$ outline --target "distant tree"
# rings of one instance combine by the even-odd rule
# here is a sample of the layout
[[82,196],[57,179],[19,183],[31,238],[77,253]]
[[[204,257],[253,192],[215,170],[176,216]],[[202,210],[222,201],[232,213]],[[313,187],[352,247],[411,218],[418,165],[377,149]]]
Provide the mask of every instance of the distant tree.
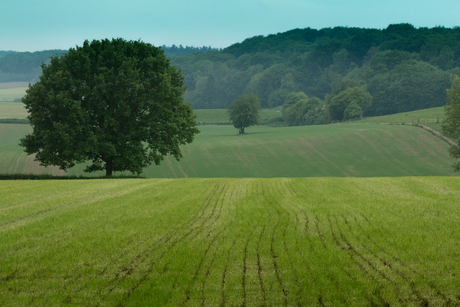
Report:
[[85,41],[82,47],[73,48],[61,57],[53,57],[49,65],[42,64],[43,73],[39,82],[29,86],[23,101],[29,113],[28,118],[34,131],[22,139],[20,144],[28,154],[36,154],[36,158],[43,166],[56,165],[65,170],[79,163],[91,161],[84,171],[89,172],[105,170],[108,177],[115,171],[129,171],[140,174],[143,168],[153,163],[158,164],[168,153],[178,159],[182,157],[180,145],[192,142],[194,135],[198,133],[193,112],[190,106],[183,102],[183,78],[179,70],[170,65],[162,50],[149,44],[138,41],[126,41],[122,39],[89,42]]
[[352,101],[346,108],[344,112],[344,120],[356,120],[361,119],[362,115],[362,108],[354,101]]
[[[460,140],[460,78],[457,76],[452,76],[451,79],[452,88],[447,90],[448,102],[445,107],[445,118],[442,126],[443,132],[457,143],[457,145],[453,145],[449,150],[451,156],[455,159],[460,159],[460,146],[459,148]],[[460,171],[460,162],[456,162],[453,166],[456,171]]]
[[240,134],[245,134],[245,128],[251,126],[259,124],[259,119],[260,103],[256,95],[242,95],[234,100],[228,109],[229,116],[235,128],[239,129]]
[[[367,91],[360,87],[352,87],[342,91],[330,99],[328,107],[330,115],[332,120],[340,120],[344,119],[345,111],[351,103],[355,103],[361,108],[362,112],[372,104],[372,97]],[[354,112],[356,109],[354,107]]]
[[307,98],[307,95],[302,92],[289,94],[282,109],[283,119],[286,125],[291,126],[324,124],[327,120],[325,110],[325,106],[324,102],[320,99],[316,97]]

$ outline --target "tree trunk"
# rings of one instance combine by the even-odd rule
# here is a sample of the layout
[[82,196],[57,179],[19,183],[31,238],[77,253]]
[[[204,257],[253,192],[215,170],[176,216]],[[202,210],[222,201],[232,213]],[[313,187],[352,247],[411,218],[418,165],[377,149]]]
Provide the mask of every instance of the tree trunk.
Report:
[[242,127],[241,129],[240,127],[239,134],[244,134],[244,127]]
[[110,161],[106,161],[106,177],[111,177],[113,172],[113,163],[110,159]]

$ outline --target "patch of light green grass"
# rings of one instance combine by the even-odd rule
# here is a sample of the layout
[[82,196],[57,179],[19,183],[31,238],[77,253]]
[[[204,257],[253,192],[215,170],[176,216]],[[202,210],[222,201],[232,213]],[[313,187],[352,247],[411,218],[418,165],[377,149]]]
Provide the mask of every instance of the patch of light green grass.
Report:
[[460,303],[459,261],[459,178],[437,177],[405,177],[401,178],[290,178],[262,179],[190,179],[170,180],[146,179],[55,181],[4,181],[0,183],[0,256],[0,302],[1,306],[24,305],[176,306],[183,305],[234,306],[246,305],[287,306],[310,306],[320,304],[335,306],[404,305],[456,305]]
[[0,119],[7,119],[5,118],[14,119],[25,119],[28,115],[27,111],[25,108],[23,103],[11,102],[0,102]]
[[441,125],[442,121],[445,116],[444,107],[437,107],[435,108],[431,108],[419,110],[388,115],[383,116],[367,117],[363,118],[360,122],[373,123],[400,124],[424,125],[429,127],[442,133]]
[[16,99],[20,99],[26,94],[25,90],[26,92],[27,87],[13,87],[9,88],[0,88],[0,102],[12,102]]

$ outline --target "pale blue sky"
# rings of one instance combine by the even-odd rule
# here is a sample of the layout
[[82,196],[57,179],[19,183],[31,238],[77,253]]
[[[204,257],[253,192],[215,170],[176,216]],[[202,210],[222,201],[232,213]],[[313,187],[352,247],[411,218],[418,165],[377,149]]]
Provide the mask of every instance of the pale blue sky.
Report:
[[341,26],[385,29],[390,24],[407,22],[417,27],[427,27],[442,26],[449,27],[460,26],[460,0],[454,0],[347,0],[212,0],[150,0],[0,0],[0,50],[31,51],[50,49],[67,49],[81,44],[86,40],[120,37],[130,40],[141,40],[158,46],[177,44],[199,46],[225,47],[253,36],[274,34],[296,28],[319,28]]

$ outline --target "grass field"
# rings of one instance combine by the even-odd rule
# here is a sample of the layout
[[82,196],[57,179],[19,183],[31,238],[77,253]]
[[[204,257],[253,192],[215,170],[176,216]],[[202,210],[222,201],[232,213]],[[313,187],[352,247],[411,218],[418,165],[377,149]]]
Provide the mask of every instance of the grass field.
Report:
[[28,115],[23,103],[11,102],[0,102],[0,119],[12,118],[19,119],[25,119]]
[[[197,116],[196,120],[198,124],[231,124],[228,115],[227,110],[223,109],[199,109],[194,111]],[[23,103],[2,102],[0,95],[0,119],[5,118],[12,118],[25,119],[28,115]],[[281,116],[281,112],[277,110],[263,109],[261,112],[261,116],[262,122],[264,122]],[[0,91],[1,94],[1,88]]]
[[19,99],[23,97],[27,88],[27,86],[21,86],[23,87],[18,87],[4,88],[0,87],[0,102],[11,102],[15,100],[15,99]]
[[[448,144],[418,127],[406,125],[382,125],[357,123],[314,126],[272,128],[265,126],[247,128],[248,135],[238,135],[236,129],[229,125],[215,126],[210,125],[200,126],[201,132],[192,143],[183,147],[184,158],[178,162],[168,156],[160,166],[151,166],[145,169],[143,175],[150,178],[219,177],[255,177],[259,178],[276,177],[332,177],[353,176],[364,177],[399,176],[446,176],[459,175],[450,168],[453,160],[448,154]],[[32,129],[27,125],[0,124],[0,173],[42,173],[61,174],[57,168],[46,169],[39,167],[37,162],[33,162],[33,157],[26,156],[18,145],[20,138]],[[79,165],[68,171],[70,175],[82,175],[83,166]]]
[[437,108],[432,108],[414,111],[408,112],[399,113],[385,116],[367,117],[363,118],[360,122],[373,123],[378,123],[401,124],[410,124],[417,125],[415,124],[425,125],[433,129],[442,133],[442,129],[441,124],[443,119],[445,115],[444,107],[435,107]]
[[460,178],[448,177],[406,177],[402,178],[301,178],[249,179],[188,179],[170,180],[154,179],[53,181],[0,181],[0,306],[52,306],[73,305],[96,306],[418,306],[455,306],[460,304],[459,220]]

